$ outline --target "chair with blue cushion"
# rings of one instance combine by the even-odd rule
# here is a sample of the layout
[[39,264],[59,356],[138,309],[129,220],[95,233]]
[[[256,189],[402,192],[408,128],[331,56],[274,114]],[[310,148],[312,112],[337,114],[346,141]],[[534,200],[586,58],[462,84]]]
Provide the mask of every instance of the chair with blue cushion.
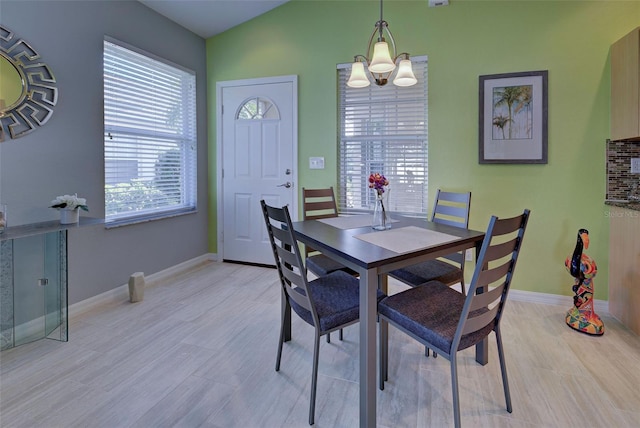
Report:
[[454,421],[456,428],[461,426],[456,356],[457,352],[478,344],[494,332],[496,338],[507,411],[511,413],[512,409],[500,327],[504,309],[529,216],[529,210],[525,210],[522,215],[507,219],[491,218],[476,265],[475,271],[466,296],[441,282],[433,281],[419,287],[414,287],[383,299],[379,304],[380,327],[379,332],[380,389],[383,390],[388,371],[387,329],[384,323],[389,323],[450,361],[453,399]]
[[[279,208],[268,206],[263,199],[261,205],[280,280],[285,306],[282,317],[276,365],[276,371],[279,371],[285,334],[285,314],[292,310],[306,322],[314,327],[315,334],[309,419],[309,424],[314,425],[315,402],[317,383],[320,337],[359,321],[359,279],[342,271],[336,271],[311,281],[307,281],[307,272],[302,262],[302,256],[287,207]],[[385,296],[378,290],[378,301]]]
[[[460,282],[463,294],[465,292],[464,275],[464,269],[465,257],[464,252],[457,252],[438,259],[430,260],[401,269],[395,270],[389,273],[390,276],[413,287],[435,280],[451,286]],[[471,192],[458,193],[454,192],[446,192],[438,189],[431,218],[432,222],[468,229],[471,196]]]
[[[390,272],[389,276],[413,287],[419,286],[432,281],[438,281],[451,286],[460,282],[463,295],[465,291],[464,274],[465,256],[464,252],[457,252],[437,259],[427,261]],[[471,198],[471,192],[448,192],[438,189],[430,221],[460,228],[468,229]],[[425,347],[425,355],[429,357],[429,349]],[[433,352],[433,358],[437,357],[437,353]]]

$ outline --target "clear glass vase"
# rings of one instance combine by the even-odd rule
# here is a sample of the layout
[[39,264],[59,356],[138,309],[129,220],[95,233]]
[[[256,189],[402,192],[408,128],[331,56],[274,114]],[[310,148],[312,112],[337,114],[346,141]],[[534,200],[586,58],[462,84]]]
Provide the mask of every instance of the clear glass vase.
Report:
[[389,189],[386,189],[384,193],[379,194],[378,192],[374,190],[375,194],[374,211],[373,210],[372,228],[375,230],[385,230],[391,228],[391,220],[388,209],[389,207],[388,201],[389,195]]

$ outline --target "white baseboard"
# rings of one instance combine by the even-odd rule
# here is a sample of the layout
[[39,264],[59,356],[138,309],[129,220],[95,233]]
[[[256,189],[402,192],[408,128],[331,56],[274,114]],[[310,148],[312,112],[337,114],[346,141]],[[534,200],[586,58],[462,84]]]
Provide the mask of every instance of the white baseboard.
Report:
[[[76,303],[69,306],[68,315],[70,317],[78,315],[86,311],[90,310],[95,306],[100,304],[118,301],[122,301],[128,299],[129,294],[128,283],[108,291]],[[145,288],[155,284],[168,278],[173,275],[179,274],[188,270],[202,263],[209,261],[217,261],[217,254],[210,253],[205,254],[173,266],[145,277]]]
[[[536,303],[550,305],[566,306],[568,309],[573,306],[573,296],[568,296],[543,293],[519,290],[511,289],[509,292],[509,299],[516,301]],[[594,310],[598,313],[609,313],[609,301],[594,299]]]
[[[128,299],[128,283],[101,294],[76,303],[70,306],[68,313],[69,317],[82,313],[101,303],[120,301]],[[568,296],[551,294],[511,289],[509,292],[509,299],[517,301],[536,303],[550,305],[566,306],[568,310],[573,304],[573,296]],[[208,253],[145,277],[145,286],[150,286],[175,274],[179,274],[207,261],[218,261],[218,256],[214,253]],[[594,302],[594,311],[601,313],[609,313],[609,305],[608,301],[595,299]]]

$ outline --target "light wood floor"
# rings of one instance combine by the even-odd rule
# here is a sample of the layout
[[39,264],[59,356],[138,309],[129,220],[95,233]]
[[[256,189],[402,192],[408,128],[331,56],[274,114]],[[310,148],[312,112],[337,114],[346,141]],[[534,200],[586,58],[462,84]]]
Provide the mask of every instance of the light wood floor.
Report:
[[[68,343],[42,340],[0,353],[0,427],[306,427],[307,423],[313,330],[294,316],[293,340],[285,345],[280,373],[274,370],[279,324],[279,293],[276,270],[213,262],[146,289],[144,301],[132,305],[125,294],[120,302],[105,303],[71,319]],[[475,363],[472,348],[459,355],[462,422],[465,427],[640,427],[640,338],[612,318],[605,315],[606,334],[594,338],[571,330],[564,324],[565,307],[509,301],[502,325],[513,403],[513,414],[506,413],[493,334],[490,339],[490,363],[483,367]],[[424,358],[422,346],[390,327],[390,377],[384,391],[378,391],[378,425],[382,427],[445,427],[453,425],[449,365],[444,358]],[[358,325],[345,329],[345,341],[321,342],[316,419],[317,427],[356,427],[358,423]],[[390,290],[400,287],[392,282]]]

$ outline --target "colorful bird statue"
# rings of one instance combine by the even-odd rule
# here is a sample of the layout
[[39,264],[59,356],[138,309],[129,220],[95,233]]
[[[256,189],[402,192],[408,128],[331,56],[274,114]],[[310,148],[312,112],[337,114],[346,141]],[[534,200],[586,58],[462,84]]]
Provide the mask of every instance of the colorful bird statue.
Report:
[[597,267],[595,261],[583,252],[589,245],[589,239],[588,230],[584,229],[580,229],[578,233],[576,246],[572,255],[568,256],[565,261],[565,266],[571,275],[575,278],[575,282],[572,288],[575,294],[573,299],[575,305],[567,312],[566,319],[567,325],[576,330],[593,335],[602,335],[604,332],[604,325],[601,319],[593,310],[593,295],[594,291],[593,280],[597,273]]

